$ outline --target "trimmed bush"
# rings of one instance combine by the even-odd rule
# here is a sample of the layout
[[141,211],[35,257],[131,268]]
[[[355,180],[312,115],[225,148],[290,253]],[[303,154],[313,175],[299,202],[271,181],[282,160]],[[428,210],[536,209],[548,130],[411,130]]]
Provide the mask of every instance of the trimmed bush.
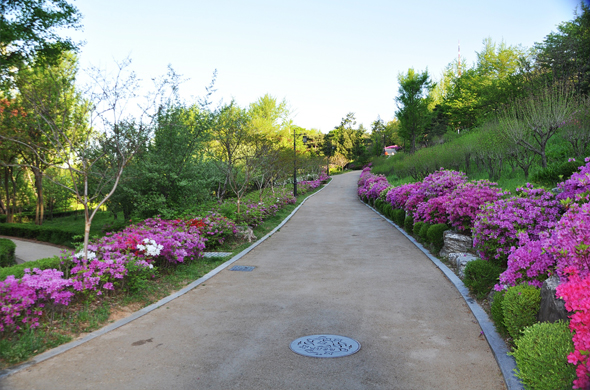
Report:
[[428,241],[434,246],[436,252],[439,252],[442,248],[444,244],[444,239],[443,235],[444,231],[449,230],[448,225],[444,224],[435,224],[430,227],[427,232]]
[[516,351],[509,354],[514,355],[519,370],[516,374],[526,389],[545,390],[562,390],[571,389],[573,381],[576,377],[576,369],[575,365],[568,363],[568,355],[574,351],[574,347],[568,324],[561,321],[553,323],[538,323],[524,329],[523,334],[516,342]]
[[465,275],[463,281],[465,285],[469,290],[471,294],[476,296],[477,299],[482,299],[486,297],[497,282],[502,269],[498,266],[485,260],[479,259],[467,263],[464,271]]
[[423,241],[428,243],[429,241],[427,233],[429,229],[432,225],[431,225],[428,223],[424,223],[421,228],[418,234]]
[[73,247],[74,237],[76,233],[55,228],[28,224],[2,223],[4,224],[0,224],[0,235],[4,235],[13,237],[30,238],[45,242],[49,242],[55,244]]
[[391,220],[393,220],[393,209],[390,203],[385,202],[384,201],[383,206],[384,215]]
[[393,219],[392,217],[393,222],[397,224],[399,226],[403,228],[406,215],[405,210],[401,209],[393,209],[392,213]]
[[31,269],[37,268],[41,270],[50,269],[57,269],[62,271],[66,273],[65,271],[69,270],[70,266],[61,264],[62,260],[59,256],[53,256],[55,257],[41,259],[34,261],[27,262],[22,264],[18,264],[13,266],[0,269],[0,281],[4,280],[10,275],[14,275],[16,279],[24,277],[24,269]]
[[383,211],[383,207],[382,207],[384,203],[382,200],[377,198],[374,202],[375,209],[379,211],[380,213],[384,214]]
[[413,229],[414,221],[412,216],[411,215],[407,215],[404,221],[404,222],[403,226],[407,233],[411,234],[413,233]]
[[420,231],[425,223],[423,222],[415,222],[413,228],[413,233],[415,237],[419,237],[419,235]]
[[497,332],[504,337],[508,337],[508,332],[504,323],[504,317],[503,312],[502,305],[504,298],[505,291],[496,291],[493,296],[493,301],[490,308],[491,316],[495,324]]
[[507,288],[502,305],[504,319],[504,323],[510,336],[515,340],[519,338],[526,327],[531,326],[537,322],[537,315],[539,311],[541,298],[539,288],[525,284]]
[[16,250],[16,244],[10,240],[6,238],[0,238],[0,267],[9,267],[16,264],[16,259],[14,255],[14,251]]

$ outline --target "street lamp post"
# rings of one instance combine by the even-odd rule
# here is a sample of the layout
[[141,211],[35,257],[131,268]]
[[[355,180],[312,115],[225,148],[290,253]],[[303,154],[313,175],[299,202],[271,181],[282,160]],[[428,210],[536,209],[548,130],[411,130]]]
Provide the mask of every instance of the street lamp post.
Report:
[[[296,152],[296,138],[297,140],[296,128],[294,128],[294,164],[293,185],[293,193],[296,198],[297,196],[297,168],[296,163],[297,159]],[[303,136],[302,140],[304,144],[307,142],[307,137],[304,133]]]

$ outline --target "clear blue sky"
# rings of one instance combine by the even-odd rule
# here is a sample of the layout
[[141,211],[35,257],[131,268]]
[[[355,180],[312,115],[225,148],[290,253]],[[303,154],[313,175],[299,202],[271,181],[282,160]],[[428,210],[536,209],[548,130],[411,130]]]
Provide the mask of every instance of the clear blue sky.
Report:
[[114,69],[114,61],[131,56],[133,69],[148,85],[150,78],[165,74],[168,64],[191,81],[182,84],[181,93],[185,98],[203,95],[214,71],[219,70],[214,101],[234,99],[244,107],[266,93],[288,101],[293,112],[294,123],[305,128],[315,128],[327,133],[349,112],[354,112],[358,121],[368,128],[378,115],[385,120],[393,119],[396,108],[394,99],[397,94],[397,75],[411,67],[420,70],[427,68],[436,80],[444,68],[457,57],[457,44],[460,39],[462,58],[472,65],[485,37],[512,45],[531,46],[556,29],[559,23],[572,19],[578,0],[501,0],[489,1],[469,0],[455,1],[299,0],[295,1],[267,0],[234,1],[230,0],[183,1],[177,0],[77,0],[73,2],[83,14],[83,30],[68,34],[76,39],[85,41],[80,57],[82,69],[92,65]]

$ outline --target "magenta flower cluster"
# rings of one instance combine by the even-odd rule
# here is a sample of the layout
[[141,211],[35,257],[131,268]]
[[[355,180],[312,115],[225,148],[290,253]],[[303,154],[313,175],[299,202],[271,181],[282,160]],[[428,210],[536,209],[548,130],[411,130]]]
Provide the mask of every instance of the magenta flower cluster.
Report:
[[11,275],[7,277],[5,281],[0,281],[0,332],[7,330],[19,330],[26,326],[33,328],[39,326],[39,318],[43,313],[43,309],[46,304],[58,304],[67,305],[74,294],[68,287],[74,283],[69,279],[63,279],[63,272],[53,269],[44,270],[34,269],[25,269],[25,274],[22,279],[17,279]]
[[557,196],[557,200],[565,200],[569,198],[573,201],[577,201],[580,197],[585,199],[587,202],[590,195],[590,157],[585,158],[586,165],[579,167],[580,172],[575,173],[567,180],[561,183],[559,183],[557,187],[560,192]]
[[573,335],[574,351],[568,355],[568,362],[576,366],[577,379],[573,380],[574,389],[590,389],[590,376],[589,361],[590,351],[590,278],[581,276],[579,270],[574,266],[563,268],[563,274],[567,278],[567,282],[562,284],[557,287],[556,295],[564,299],[567,310],[574,313],[570,317],[570,329]]
[[538,240],[540,233],[553,228],[557,222],[562,211],[561,206],[553,194],[543,189],[534,189],[532,185],[528,183],[523,187],[517,188],[516,195],[508,198],[501,198],[496,201],[485,204],[475,218],[473,230],[474,244],[481,258],[488,260],[495,259],[505,263],[512,247],[518,246],[519,232],[523,231],[527,233],[531,240]]
[[459,185],[466,182],[467,178],[465,174],[461,172],[449,170],[444,170],[443,168],[425,177],[421,184],[408,199],[404,206],[405,209],[413,213],[417,211],[418,207],[422,204],[433,198],[448,195],[454,191]]
[[422,185],[419,181],[415,183],[410,183],[406,184],[390,189],[386,196],[386,200],[391,204],[394,209],[404,209],[407,201],[414,192]]
[[431,224],[448,223],[449,220],[447,208],[451,200],[450,195],[443,195],[428,199],[428,201],[419,204],[414,214],[414,222],[425,222]]
[[504,194],[497,184],[486,180],[481,180],[477,181],[471,181],[459,184],[457,188],[450,195],[450,201],[447,207],[447,212],[449,216],[449,221],[452,226],[462,231],[470,231],[473,226],[473,223],[482,206],[489,202],[494,202],[500,198]]

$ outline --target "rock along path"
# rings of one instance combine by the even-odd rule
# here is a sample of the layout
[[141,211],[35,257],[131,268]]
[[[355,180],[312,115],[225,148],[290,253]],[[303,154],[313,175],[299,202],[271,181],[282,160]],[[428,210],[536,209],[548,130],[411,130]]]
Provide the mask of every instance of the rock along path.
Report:
[[[335,177],[329,186],[308,200],[289,222],[271,237],[234,264],[257,267],[251,272],[222,271],[199,287],[140,318],[64,353],[2,379],[0,385],[4,389],[365,389],[480,389],[485,390],[506,389],[501,372],[471,312],[460,294],[437,267],[406,238],[357,199],[356,184],[359,174],[355,172]],[[291,340],[313,334],[337,334],[358,340],[363,347],[356,354],[346,357],[323,359],[300,356],[289,350]]]

